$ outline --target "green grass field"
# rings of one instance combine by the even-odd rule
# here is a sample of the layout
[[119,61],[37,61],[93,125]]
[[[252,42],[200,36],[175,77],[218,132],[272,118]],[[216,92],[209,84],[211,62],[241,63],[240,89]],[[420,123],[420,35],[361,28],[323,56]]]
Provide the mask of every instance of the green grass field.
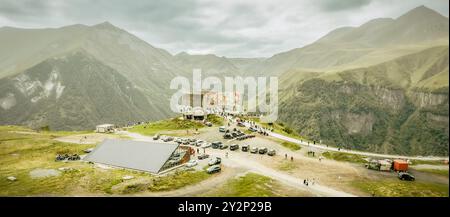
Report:
[[411,160],[411,163],[414,165],[424,164],[433,165],[445,165],[443,161],[439,160],[433,160],[435,161],[429,160]]
[[286,126],[282,123],[277,123],[277,122],[270,125],[267,123],[261,123],[259,119],[260,118],[250,117],[241,117],[241,119],[246,120],[253,121],[259,125],[266,128],[273,128],[274,130],[273,132],[283,135],[293,138],[308,142],[313,142],[299,135],[290,128]]
[[155,192],[167,191],[174,190],[190,185],[196,184],[212,176],[204,171],[196,171],[192,169],[188,171],[178,171],[170,175],[166,176],[154,177],[151,179],[144,180],[139,182],[132,182],[129,184],[126,183],[115,190],[118,194],[130,194],[134,193]]
[[355,163],[363,163],[367,162],[363,159],[366,157],[359,155],[351,154],[339,152],[332,152],[328,151],[321,154],[325,157],[325,158],[334,160],[339,161]]
[[172,118],[174,119],[160,120],[162,121],[153,122],[148,124],[144,124],[136,126],[129,130],[130,132],[134,132],[139,133],[143,135],[147,135],[151,136],[155,134],[159,133],[162,131],[185,130],[188,130],[195,131],[195,129],[199,129],[204,127],[205,126],[201,123],[196,121],[186,120],[182,120],[178,118]]
[[447,170],[443,169],[445,170],[439,169],[414,169],[422,172],[424,172],[429,173],[442,176],[447,177],[449,177],[449,172],[448,168]]
[[449,197],[449,186],[445,184],[431,183],[427,182],[413,181],[403,181],[393,178],[395,179],[379,180],[372,180],[356,181],[352,183],[353,186],[369,194],[378,197]]
[[296,151],[301,149],[301,146],[295,143],[285,141],[281,143],[281,145],[293,151]]
[[246,175],[234,179],[229,181],[224,185],[219,187],[214,191],[205,196],[210,196],[231,197],[229,196],[238,197],[263,197],[278,196],[273,190],[278,187],[278,183],[270,178],[260,175],[253,173],[247,173]]
[[224,119],[221,117],[217,115],[213,114],[208,114],[207,117],[207,121],[208,121],[215,125],[220,126],[224,124]]
[[[65,136],[71,134],[77,134],[77,132],[37,132],[26,128],[13,126],[0,126],[0,196],[13,196],[78,195],[103,195],[129,193],[125,191],[113,191],[115,185],[126,185],[126,181],[122,180],[123,176],[130,175],[135,177],[129,181],[140,180],[145,183],[151,183],[144,191],[161,191],[172,190],[183,187],[190,184],[199,182],[209,177],[209,175],[202,171],[198,172],[192,171],[178,172],[164,176],[159,177],[146,173],[137,171],[122,169],[102,169],[86,162],[79,161],[71,162],[55,162],[55,156],[58,154],[84,154],[83,150],[96,146],[94,145],[83,145],[60,142],[52,139],[61,136]],[[53,176],[42,178],[31,178],[30,172],[36,169],[50,169],[60,171],[59,176]],[[16,182],[7,180],[7,176],[13,176],[17,178]],[[71,168],[66,171],[61,171],[58,168]]]

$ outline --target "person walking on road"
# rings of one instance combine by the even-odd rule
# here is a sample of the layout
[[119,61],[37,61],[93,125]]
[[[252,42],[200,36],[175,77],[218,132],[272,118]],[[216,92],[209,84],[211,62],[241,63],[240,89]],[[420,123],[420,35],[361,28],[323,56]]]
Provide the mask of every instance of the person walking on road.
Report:
[[287,159],[287,154],[285,154],[285,159]]
[[228,157],[228,153],[227,151],[225,156],[226,156],[227,159]]
[[293,161],[293,156],[291,156],[291,161]]

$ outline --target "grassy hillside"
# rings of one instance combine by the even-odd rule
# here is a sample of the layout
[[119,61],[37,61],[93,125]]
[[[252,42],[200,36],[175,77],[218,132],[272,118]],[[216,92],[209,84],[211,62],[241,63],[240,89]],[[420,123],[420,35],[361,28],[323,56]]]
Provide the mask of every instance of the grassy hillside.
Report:
[[135,126],[131,129],[129,130],[132,132],[136,132],[145,135],[153,135],[162,131],[183,130],[190,130],[195,131],[193,130],[198,129],[203,127],[205,126],[201,123],[196,121],[180,119],[181,118],[171,118],[173,119],[162,120],[146,124],[143,124]]
[[448,155],[448,82],[429,83],[427,87],[421,85],[424,81],[428,81],[436,76],[440,76],[448,78],[448,74],[443,75],[448,69],[448,46],[433,48],[370,67],[331,73],[326,73],[295,83],[286,82],[287,86],[282,93],[282,101],[280,107],[280,119],[295,129],[297,133],[310,139],[319,140],[342,147],[386,153],[391,153],[425,155]]
[[54,130],[69,130],[92,129],[98,124],[105,123],[125,124],[131,121],[145,120],[151,116],[150,105],[145,95],[126,78],[115,70],[105,65],[84,52],[80,51],[68,54],[63,58],[52,58],[37,65],[18,75],[0,79],[0,111],[0,124],[7,124],[26,125],[34,127],[48,126]]

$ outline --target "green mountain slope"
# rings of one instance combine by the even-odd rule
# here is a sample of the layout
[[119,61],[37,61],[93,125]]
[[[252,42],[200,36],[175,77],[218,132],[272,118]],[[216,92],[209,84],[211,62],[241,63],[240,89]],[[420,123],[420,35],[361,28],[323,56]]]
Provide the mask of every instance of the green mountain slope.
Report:
[[174,56],[175,63],[186,71],[190,72],[194,69],[201,69],[204,74],[211,76],[234,76],[238,75],[245,76],[251,76],[251,69],[260,63],[265,59],[261,58],[233,58],[219,57],[213,54],[201,55],[191,55],[183,52]]
[[167,109],[171,92],[168,87],[171,79],[177,75],[186,73],[174,63],[172,55],[166,51],[152,46],[144,41],[129,33],[106,22],[94,26],[76,25],[52,29],[22,29],[6,27],[0,29],[0,74],[0,78],[18,74],[42,62],[55,57],[62,57],[67,53],[82,50],[107,66],[112,68],[132,82],[134,86],[144,94],[152,112],[146,119],[156,120],[173,114]]
[[151,106],[143,93],[129,80],[115,70],[82,51],[78,51],[59,58],[52,58],[40,63],[20,74],[0,79],[0,111],[0,119],[3,124],[12,124],[27,125],[35,127],[48,126],[52,129],[77,130],[82,129],[92,129],[97,123],[110,123],[125,124],[129,121],[143,120],[151,114]]
[[[315,73],[312,77],[292,83],[283,83],[287,86],[282,93],[283,97],[280,107],[280,119],[290,125],[301,134],[315,140],[322,140],[328,143],[345,147],[387,153],[434,155],[448,155],[449,120],[448,115],[448,63],[449,53],[448,46],[441,46],[428,49],[421,52],[402,57],[380,64],[369,67],[329,73]],[[288,73],[282,76],[293,76]]]

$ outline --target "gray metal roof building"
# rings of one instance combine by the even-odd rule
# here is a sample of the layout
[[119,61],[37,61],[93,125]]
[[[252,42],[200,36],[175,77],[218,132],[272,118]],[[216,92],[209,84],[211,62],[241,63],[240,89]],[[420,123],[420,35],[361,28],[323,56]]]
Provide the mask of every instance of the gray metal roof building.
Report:
[[111,139],[107,139],[100,144],[88,155],[83,160],[103,164],[114,166],[138,170],[154,173],[158,173],[178,147],[180,145],[172,143],[150,142],[126,140]]

